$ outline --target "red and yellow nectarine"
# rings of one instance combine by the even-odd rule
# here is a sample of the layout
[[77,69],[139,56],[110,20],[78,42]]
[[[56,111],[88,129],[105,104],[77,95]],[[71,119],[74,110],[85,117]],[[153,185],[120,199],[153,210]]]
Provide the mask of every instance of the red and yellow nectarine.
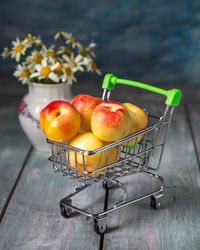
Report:
[[104,141],[111,142],[118,140],[128,135],[132,121],[128,111],[126,109],[121,103],[114,101],[106,101],[96,107],[92,114],[91,121],[91,128],[94,135],[99,139]]
[[59,142],[65,142],[69,140],[75,136],[78,132],[80,128],[81,120],[80,115],[76,108],[69,103],[67,102],[57,100],[50,103],[43,109],[42,110],[40,114],[40,125],[42,130],[48,139]]
[[99,98],[93,97],[88,95],[80,94],[81,95],[77,95],[71,102],[71,103],[79,112],[81,116],[81,130],[84,131],[91,131],[91,117],[92,113],[96,107],[97,106],[103,102],[103,100]]

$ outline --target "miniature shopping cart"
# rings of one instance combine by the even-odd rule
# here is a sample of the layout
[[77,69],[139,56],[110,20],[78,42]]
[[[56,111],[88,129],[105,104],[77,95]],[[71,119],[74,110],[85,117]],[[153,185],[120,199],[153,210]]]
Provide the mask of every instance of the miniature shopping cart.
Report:
[[[111,92],[117,84],[123,84],[140,88],[154,92],[166,96],[166,107],[162,116],[159,117],[154,114],[148,114],[148,127],[140,131],[123,138],[110,144],[92,151],[87,151],[72,147],[65,143],[58,143],[47,139],[47,142],[52,145],[52,154],[49,159],[49,160],[53,162],[53,168],[55,172],[59,172],[66,176],[79,180],[82,184],[75,189],[72,193],[60,201],[60,211],[62,216],[67,218],[71,215],[72,211],[76,211],[93,219],[95,232],[101,234],[105,232],[107,228],[107,215],[110,213],[129,205],[147,198],[151,199],[150,206],[156,209],[160,207],[163,195],[164,185],[164,178],[154,173],[159,169],[165,144],[167,132],[174,108],[179,105],[182,95],[181,91],[176,89],[168,90],[168,91],[142,83],[118,78],[112,74],[107,74],[104,79],[102,87],[104,89],[102,99],[105,100],[109,100]],[[123,190],[123,199],[114,204],[114,206],[102,212],[94,214],[74,206],[72,203],[72,197],[91,185],[101,180],[103,187],[107,189],[114,185],[116,185]],[[127,189],[118,179],[121,177],[130,175],[140,173],[156,179],[159,184],[159,188],[135,199],[129,200],[127,202]],[[90,155],[98,154],[99,160],[95,170],[90,172],[86,171],[85,162],[85,157]],[[117,146],[117,152],[115,162],[109,165],[109,159],[112,149]],[[102,155],[106,150],[107,154],[106,166],[100,168],[100,163]],[[78,169],[76,159],[81,156],[82,158],[83,166],[82,170]],[[75,167],[70,165],[69,154],[74,153]],[[157,157],[156,161],[153,161],[155,165],[151,166],[150,161],[151,157]],[[130,145],[134,138],[134,145]]]

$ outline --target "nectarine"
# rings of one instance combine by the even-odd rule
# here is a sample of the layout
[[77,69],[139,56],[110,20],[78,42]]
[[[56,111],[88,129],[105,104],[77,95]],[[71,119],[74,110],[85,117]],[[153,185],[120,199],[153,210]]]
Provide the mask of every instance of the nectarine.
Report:
[[[83,163],[83,158],[82,154],[78,153],[76,153],[76,159],[75,156],[75,152],[71,150],[69,150],[69,164],[74,168],[78,167],[77,168],[81,170],[84,170],[84,165],[85,163],[85,171],[90,172],[96,170],[98,165],[98,169],[100,169],[106,165],[107,164],[108,165],[113,163],[119,159],[119,152],[118,154],[118,158],[117,155],[118,147],[116,146],[111,149],[110,154],[109,151],[110,150],[105,150],[101,153],[97,153],[90,155],[85,155],[84,157],[84,161]],[[92,151],[107,145],[109,143],[106,143],[100,140],[94,136],[92,132],[84,132],[74,137],[68,145],[79,149],[88,151]],[[78,175],[82,175],[85,173],[78,171]],[[96,173],[99,174],[104,170],[101,170]],[[109,159],[107,162],[108,155],[109,154]],[[67,157],[68,159],[68,153],[66,153]],[[90,174],[94,176],[95,173]]]
[[84,131],[91,131],[91,117],[92,113],[96,107],[98,105],[103,102],[103,100],[99,98],[93,97],[88,95],[80,94],[81,95],[77,95],[71,102],[71,103],[79,112],[81,116],[81,130]]
[[[132,123],[131,128],[129,134],[129,135],[137,132],[141,130],[146,128],[148,124],[148,120],[147,115],[144,110],[137,106],[130,103],[123,103],[123,105],[128,111],[132,119]],[[136,138],[135,138],[130,141],[129,145],[134,145],[136,140]],[[143,135],[139,135],[141,136],[138,136],[137,141],[138,142],[142,139]],[[125,145],[126,147],[127,143],[126,143],[122,145]]]
[[80,128],[81,120],[80,115],[76,108],[69,103],[68,102],[56,100],[50,103],[43,109],[42,110],[40,114],[40,125],[42,130],[48,139],[59,142],[65,142],[69,140],[77,134]]
[[118,140],[128,135],[132,121],[128,111],[126,109],[121,103],[114,101],[106,101],[96,107],[92,114],[91,121],[91,128],[94,135],[99,139],[104,141],[111,142]]

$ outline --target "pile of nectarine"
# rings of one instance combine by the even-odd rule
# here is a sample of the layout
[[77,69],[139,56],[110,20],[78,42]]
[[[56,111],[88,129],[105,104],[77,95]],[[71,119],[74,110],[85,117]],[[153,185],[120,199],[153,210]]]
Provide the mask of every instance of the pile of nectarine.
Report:
[[[134,133],[147,127],[147,122],[148,122],[146,113],[140,108],[132,104],[128,103],[121,104],[120,102],[114,101],[103,101],[102,99],[82,94],[76,96],[70,103],[63,101],[54,101],[48,104],[40,113],[40,125],[42,130],[48,139],[58,142],[65,142],[70,141],[68,145],[86,151],[93,151],[107,145],[124,137]],[[67,154],[70,166],[83,170],[84,166],[86,171],[89,172],[95,171],[98,165],[99,170],[105,166],[113,163],[119,159],[119,146],[113,146],[110,151],[105,149],[101,154],[99,153],[84,156],[84,162],[81,154],[77,153],[75,158],[75,153],[70,150],[68,156]],[[135,139],[132,139],[128,145],[135,144]],[[102,173],[102,169],[96,173],[98,173]],[[79,171],[79,175],[83,175],[83,173]],[[122,145],[126,146],[127,142]],[[140,135],[139,141],[142,137]]]

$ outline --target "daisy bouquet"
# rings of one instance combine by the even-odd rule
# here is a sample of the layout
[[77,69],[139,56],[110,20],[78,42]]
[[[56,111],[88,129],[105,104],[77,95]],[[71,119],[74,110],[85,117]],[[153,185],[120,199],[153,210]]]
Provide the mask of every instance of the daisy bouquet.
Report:
[[93,50],[96,46],[95,42],[91,42],[87,47],[83,47],[83,45],[76,40],[71,33],[63,32],[62,31],[57,33],[54,37],[56,44],[49,47],[46,46],[39,37],[35,37],[30,34],[23,40],[16,38],[16,41],[12,42],[12,49],[4,48],[2,55],[4,57],[10,57],[16,60],[17,64],[15,69],[14,76],[20,80],[22,84],[26,84],[30,82],[47,83],[64,83],[71,84],[76,81],[76,77],[83,72],[95,72],[101,74],[94,60],[95,55]]

